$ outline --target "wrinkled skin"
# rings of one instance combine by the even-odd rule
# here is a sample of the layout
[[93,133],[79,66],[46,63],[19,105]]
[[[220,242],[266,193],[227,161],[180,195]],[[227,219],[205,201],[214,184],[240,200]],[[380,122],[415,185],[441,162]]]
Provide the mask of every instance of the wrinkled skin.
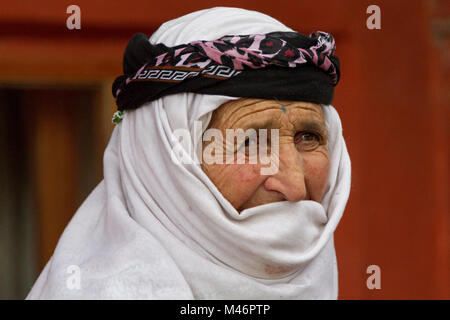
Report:
[[[227,102],[214,111],[208,129],[213,128],[220,130],[225,138],[227,129],[267,128],[269,133],[271,129],[279,129],[279,146],[278,150],[279,164],[277,172],[271,175],[262,175],[260,169],[264,165],[259,162],[251,165],[247,160],[245,164],[222,164],[202,162],[202,168],[221,193],[239,212],[245,209],[273,202],[311,200],[320,202],[325,192],[329,171],[329,161],[327,145],[327,134],[322,107],[315,103],[256,99],[250,99],[246,98]],[[247,158],[249,141],[247,140],[245,145],[233,145],[235,152],[244,152]],[[218,142],[224,155],[227,144],[226,139]],[[203,151],[209,143],[214,143],[214,139],[203,142]],[[272,143],[266,142],[269,147]]]

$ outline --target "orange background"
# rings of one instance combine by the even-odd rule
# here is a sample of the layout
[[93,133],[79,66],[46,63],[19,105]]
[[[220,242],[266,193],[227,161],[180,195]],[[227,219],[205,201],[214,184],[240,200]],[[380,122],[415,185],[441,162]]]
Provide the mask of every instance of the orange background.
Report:
[[[231,1],[130,0],[126,1],[2,1],[0,13],[0,89],[3,93],[4,121],[10,122],[2,133],[20,140],[16,147],[9,149],[19,161],[6,161],[13,170],[8,179],[14,182],[17,193],[31,184],[33,251],[37,253],[28,267],[35,263],[35,277],[49,258],[63,229],[86,196],[101,179],[102,154],[112,128],[110,120],[115,107],[110,88],[114,78],[121,74],[122,54],[128,40],[137,31],[150,35],[163,22],[196,10],[217,6],[232,6],[255,10],[268,14],[304,34],[319,29],[335,35],[342,76],[336,91],[334,104],[342,119],[345,137],[352,162],[352,185],[349,203],[335,235],[339,272],[339,299],[449,299],[449,284],[448,127],[449,87],[450,1],[426,0],[367,1],[363,0]],[[66,25],[66,7],[76,3],[81,9],[81,30],[67,30]],[[366,7],[376,3],[381,9],[381,30],[366,29]],[[369,290],[366,285],[367,267],[374,264],[381,268],[381,290]],[[13,294],[5,297],[23,298],[33,283],[29,281]],[[10,107],[19,105],[22,111],[16,122],[8,121],[15,111]],[[8,275],[20,281],[20,272],[15,271]],[[14,265],[24,269],[23,263],[9,261]],[[24,229],[11,237],[22,238]]]

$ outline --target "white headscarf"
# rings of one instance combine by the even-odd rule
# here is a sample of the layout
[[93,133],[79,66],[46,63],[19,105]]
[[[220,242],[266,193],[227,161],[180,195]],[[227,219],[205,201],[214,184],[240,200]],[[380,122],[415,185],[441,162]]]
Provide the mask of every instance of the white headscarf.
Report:
[[[125,113],[123,121],[116,126],[104,155],[104,179],[80,207],[62,235],[52,256],[29,294],[29,299],[336,299],[338,294],[336,260],[333,239],[333,233],[343,213],[350,191],[350,162],[343,137],[339,116],[333,106],[323,106],[329,138],[330,171],[327,190],[322,203],[310,201],[272,203],[244,210],[239,214],[223,196],[196,163],[182,164],[172,161],[171,152],[178,142],[173,133],[177,129],[190,130],[192,145],[199,138],[194,133],[194,121],[200,120],[206,129],[213,111],[225,102],[236,98],[230,97],[185,93],[167,96]],[[164,24],[149,39],[154,43],[162,42],[169,46],[200,40],[214,40],[226,34],[249,34],[291,30],[276,20],[258,12],[232,8],[213,8],[192,13]]]

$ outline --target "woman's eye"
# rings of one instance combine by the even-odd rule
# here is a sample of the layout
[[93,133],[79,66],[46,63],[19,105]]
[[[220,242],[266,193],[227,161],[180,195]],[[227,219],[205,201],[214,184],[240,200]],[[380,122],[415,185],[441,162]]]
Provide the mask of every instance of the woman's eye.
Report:
[[305,150],[308,151],[316,149],[321,143],[322,140],[320,135],[317,134],[312,132],[299,132],[295,135],[294,140],[295,144],[300,147],[301,150]]
[[251,145],[257,146],[258,144],[258,140],[259,139],[251,137],[253,138],[247,138],[243,144],[242,143],[238,150],[241,152],[245,152],[246,155],[249,155],[249,149]]

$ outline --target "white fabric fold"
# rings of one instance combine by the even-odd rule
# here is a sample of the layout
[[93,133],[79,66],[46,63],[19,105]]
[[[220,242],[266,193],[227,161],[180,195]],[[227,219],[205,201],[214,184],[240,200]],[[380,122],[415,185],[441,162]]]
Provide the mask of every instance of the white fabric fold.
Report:
[[[62,235],[52,257],[39,277],[27,298],[34,299],[337,299],[337,267],[333,239],[333,234],[344,211],[350,189],[350,161],[342,134],[342,126],[336,110],[331,106],[323,106],[329,137],[330,174],[324,201],[277,202],[248,209],[238,213],[221,194],[195,161],[189,164],[172,161],[173,151],[178,143],[173,131],[185,128],[190,134],[191,146],[198,145],[199,136],[194,127],[195,121],[201,120],[205,130],[213,111],[222,104],[237,98],[230,97],[184,93],[164,97],[132,111],[127,111],[122,121],[114,130],[104,156],[104,179],[90,195],[76,213]],[[264,33],[291,30],[274,19],[256,12],[232,8],[214,8],[193,13],[166,23],[150,38],[151,42],[162,42],[170,46],[195,40],[212,40],[226,34]],[[74,275],[68,272],[69,265],[79,268],[80,286],[75,288],[69,283]],[[193,150],[181,149],[185,157],[193,157]]]

